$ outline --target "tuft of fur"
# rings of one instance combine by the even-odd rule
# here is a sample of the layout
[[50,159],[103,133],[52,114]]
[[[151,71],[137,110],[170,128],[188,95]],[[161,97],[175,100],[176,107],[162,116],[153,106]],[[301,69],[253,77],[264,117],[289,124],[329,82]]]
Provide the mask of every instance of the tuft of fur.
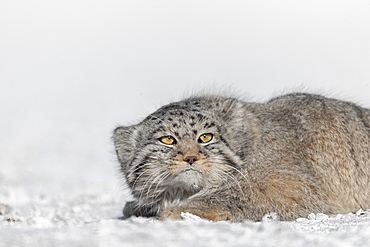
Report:
[[[126,204],[123,211],[125,217],[133,216],[155,216],[164,219],[181,219],[181,212],[187,212],[215,221],[221,220],[240,221],[247,219],[260,221],[264,215],[273,212],[277,214],[281,220],[292,220],[299,217],[305,217],[310,213],[345,213],[370,208],[370,110],[358,106],[352,103],[327,98],[318,95],[294,93],[274,98],[266,103],[249,103],[237,99],[210,95],[193,97],[163,106],[136,125],[116,128],[113,137],[114,143],[123,174],[130,188],[135,200]],[[172,145],[165,145],[158,140],[164,136],[171,136],[177,141]],[[212,133],[213,139],[207,143],[199,143],[199,137],[206,133]],[[196,161],[189,163],[189,156]]]

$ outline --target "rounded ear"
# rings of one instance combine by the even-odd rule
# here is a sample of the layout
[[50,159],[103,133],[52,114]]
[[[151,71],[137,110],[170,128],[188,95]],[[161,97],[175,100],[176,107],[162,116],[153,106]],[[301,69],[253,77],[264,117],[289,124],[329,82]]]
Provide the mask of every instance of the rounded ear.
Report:
[[234,118],[238,115],[236,111],[241,109],[242,108],[241,104],[234,99],[227,99],[222,103],[220,111],[221,117],[226,121],[230,119],[230,120]]
[[247,105],[244,103],[234,99],[226,99],[221,106],[220,113],[219,113],[223,123],[225,124],[224,132],[224,136],[230,148],[235,152],[241,157],[246,157],[252,150],[255,144],[258,140],[259,132],[257,125],[256,120],[252,113],[248,111]]
[[117,155],[122,168],[126,167],[131,163],[135,153],[136,153],[137,147],[137,142],[138,144],[137,138],[139,133],[138,129],[136,125],[132,126],[126,126],[128,127],[123,126],[117,127],[114,131],[113,137],[112,137]]

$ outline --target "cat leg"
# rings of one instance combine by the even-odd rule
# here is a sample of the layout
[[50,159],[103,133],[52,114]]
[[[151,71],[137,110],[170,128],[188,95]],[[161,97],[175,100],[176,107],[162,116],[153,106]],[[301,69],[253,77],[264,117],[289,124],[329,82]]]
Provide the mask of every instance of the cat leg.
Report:
[[146,205],[148,206],[139,206],[138,202],[136,201],[129,201],[131,202],[126,202],[126,203],[123,210],[123,214],[125,218],[129,218],[130,216],[145,217],[152,217],[157,215],[157,209],[152,206]]
[[189,213],[200,217],[206,219],[213,221],[233,221],[235,222],[244,220],[244,216],[240,206],[241,200],[236,200],[235,196],[231,196],[222,192],[217,192],[219,193],[203,197],[201,196],[191,199],[179,206],[172,206],[164,208],[160,215],[160,219],[182,219],[181,214],[183,212]]

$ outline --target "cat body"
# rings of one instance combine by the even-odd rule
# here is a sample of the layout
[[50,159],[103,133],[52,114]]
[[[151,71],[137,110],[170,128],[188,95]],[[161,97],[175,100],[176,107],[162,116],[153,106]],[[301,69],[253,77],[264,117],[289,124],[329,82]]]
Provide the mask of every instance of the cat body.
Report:
[[345,213],[370,208],[370,110],[358,106],[352,103],[331,99],[316,95],[296,93],[277,97],[265,103],[249,103],[236,99],[217,96],[207,96],[193,97],[164,106],[136,125],[116,128],[113,138],[121,169],[135,200],[126,204],[123,212],[125,216],[155,216],[165,219],[181,219],[181,212],[188,212],[210,220],[220,220],[241,221],[246,219],[261,220],[264,215],[273,212],[277,214],[281,220],[292,220],[299,217],[307,217],[309,213]]

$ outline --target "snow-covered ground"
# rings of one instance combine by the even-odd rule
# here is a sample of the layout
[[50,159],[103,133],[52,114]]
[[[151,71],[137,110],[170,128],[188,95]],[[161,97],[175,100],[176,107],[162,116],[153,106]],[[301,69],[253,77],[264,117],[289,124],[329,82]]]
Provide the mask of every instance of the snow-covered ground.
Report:
[[0,216],[0,246],[265,246],[370,246],[370,211],[334,216],[314,215],[291,222],[276,222],[272,216],[259,223],[246,221],[242,223],[210,222],[186,214],[183,221],[165,222],[142,218],[120,219],[122,206],[129,196],[118,170],[118,166],[110,138],[113,129],[119,124],[129,124],[141,119],[161,105],[203,88],[213,89],[216,85],[229,87],[239,94],[260,101],[287,90],[305,89],[357,102],[370,108],[370,2],[366,0],[311,0],[307,1],[275,0],[248,1],[242,0],[189,0],[185,1],[151,0],[123,1],[75,0],[55,1],[45,0],[0,0],[0,212],[8,211],[2,204],[12,206],[12,212]]
[[[115,196],[103,188],[97,185],[95,193],[86,193],[83,189],[69,194],[50,196],[39,195],[29,198],[25,195],[24,202],[13,205],[14,209],[12,213],[0,217],[0,246],[145,246],[275,246],[370,246],[370,211],[362,211],[352,214],[330,216],[318,214],[288,222],[273,221],[273,217],[265,217],[264,222],[256,222],[246,221],[241,223],[213,222],[203,220],[191,215],[183,214],[184,221],[161,221],[143,218],[131,218],[124,220],[119,218],[121,205],[117,203]],[[22,192],[15,187],[6,187],[15,191],[18,197]]]

